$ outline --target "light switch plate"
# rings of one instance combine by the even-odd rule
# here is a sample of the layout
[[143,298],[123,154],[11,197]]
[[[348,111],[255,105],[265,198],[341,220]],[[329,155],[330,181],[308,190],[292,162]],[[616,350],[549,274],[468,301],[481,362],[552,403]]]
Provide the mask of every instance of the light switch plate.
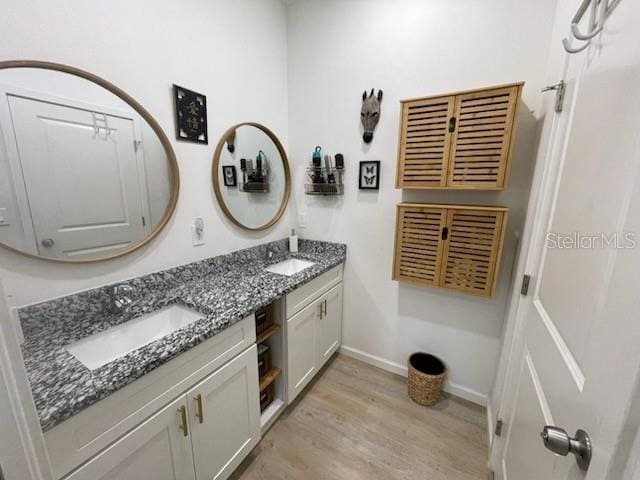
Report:
[[306,228],[306,218],[307,214],[305,213],[299,213],[298,218],[299,216],[298,223],[298,228],[302,229]]

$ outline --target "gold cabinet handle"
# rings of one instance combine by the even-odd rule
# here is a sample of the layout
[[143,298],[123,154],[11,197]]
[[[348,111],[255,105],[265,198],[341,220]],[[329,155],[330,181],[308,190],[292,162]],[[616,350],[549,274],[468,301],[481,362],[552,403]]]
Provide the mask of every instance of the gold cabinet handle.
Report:
[[319,318],[322,319],[323,317],[323,305],[321,301],[318,306],[319,306]]
[[183,404],[178,410],[179,415],[180,413],[181,419],[181,424],[179,427],[183,432],[183,434],[186,438],[188,435],[188,421],[186,408]]
[[193,398],[196,402],[197,406],[196,418],[197,417],[201,425],[204,421],[203,406],[202,400],[202,396],[203,395],[199,394]]
[[324,316],[326,319],[327,313],[327,299],[324,299]]

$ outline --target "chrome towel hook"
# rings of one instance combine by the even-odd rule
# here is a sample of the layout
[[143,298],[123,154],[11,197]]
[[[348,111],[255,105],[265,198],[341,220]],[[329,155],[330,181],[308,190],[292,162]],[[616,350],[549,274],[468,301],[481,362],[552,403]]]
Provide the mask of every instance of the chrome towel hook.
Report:
[[[571,30],[574,37],[579,40],[589,40],[593,38],[602,31],[607,4],[607,0],[585,0],[571,22]],[[591,4],[593,11],[591,22],[591,31],[585,34],[580,31],[579,24],[580,21],[588,9]],[[600,11],[596,13],[597,5],[600,4]]]
[[582,46],[575,48],[571,47],[571,45],[570,41],[566,38],[565,37],[562,41],[564,49],[569,53],[572,54],[578,53],[586,49],[590,44],[589,42],[584,43]]
[[[608,17],[622,0],[584,0],[573,18],[571,24],[571,32],[573,37],[578,40],[586,42],[578,47],[572,47],[570,39],[565,38],[562,40],[563,46],[568,53],[573,54],[578,53],[584,50],[590,45],[590,41],[603,30],[605,22]],[[591,6],[592,16],[590,23],[590,30],[586,33],[582,33],[579,26],[580,23]]]

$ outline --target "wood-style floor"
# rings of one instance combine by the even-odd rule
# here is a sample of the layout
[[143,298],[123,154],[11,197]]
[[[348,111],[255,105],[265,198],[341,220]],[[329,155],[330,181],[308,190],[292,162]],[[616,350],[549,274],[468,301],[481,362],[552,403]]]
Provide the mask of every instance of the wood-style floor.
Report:
[[231,480],[396,480],[487,480],[486,416],[484,408],[454,397],[445,396],[436,407],[423,407],[411,401],[406,393],[406,379],[341,355],[335,358],[293,405],[288,408],[234,474]]

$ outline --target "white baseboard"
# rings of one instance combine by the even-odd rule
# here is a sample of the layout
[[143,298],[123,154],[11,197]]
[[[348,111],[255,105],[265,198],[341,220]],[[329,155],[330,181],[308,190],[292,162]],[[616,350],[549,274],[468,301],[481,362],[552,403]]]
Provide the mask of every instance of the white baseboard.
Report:
[[[340,348],[340,353],[393,373],[406,377],[408,376],[408,369],[406,365],[402,365],[357,349],[343,345]],[[487,407],[487,395],[481,393],[469,388],[447,381],[443,387],[446,392],[450,394],[464,399],[479,405]]]
[[405,365],[401,365],[354,348],[342,345],[340,348],[340,353],[364,362],[390,372],[406,377],[408,376],[408,370]]

